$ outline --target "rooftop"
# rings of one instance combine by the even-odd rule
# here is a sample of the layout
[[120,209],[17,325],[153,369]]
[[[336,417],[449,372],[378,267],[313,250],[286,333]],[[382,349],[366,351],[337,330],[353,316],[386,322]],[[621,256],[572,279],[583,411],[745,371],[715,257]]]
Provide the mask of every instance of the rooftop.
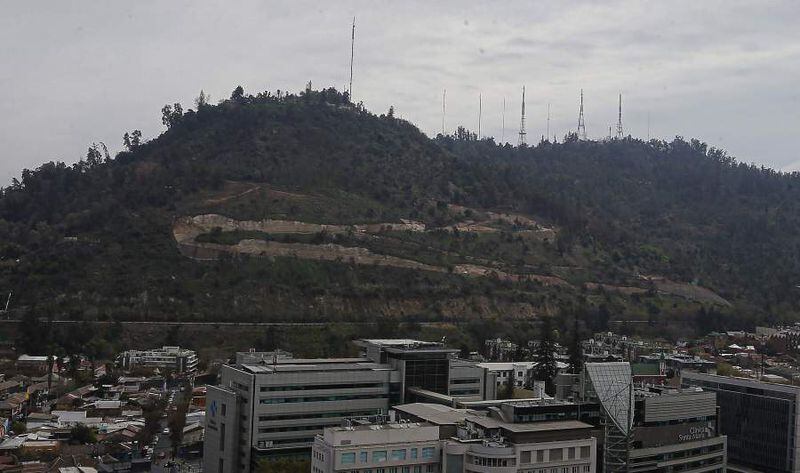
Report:
[[466,420],[487,429],[501,429],[516,433],[524,433],[550,431],[587,429],[594,428],[589,424],[575,420],[570,420],[546,422],[518,423],[511,423],[498,420],[493,418],[480,416],[468,416]]

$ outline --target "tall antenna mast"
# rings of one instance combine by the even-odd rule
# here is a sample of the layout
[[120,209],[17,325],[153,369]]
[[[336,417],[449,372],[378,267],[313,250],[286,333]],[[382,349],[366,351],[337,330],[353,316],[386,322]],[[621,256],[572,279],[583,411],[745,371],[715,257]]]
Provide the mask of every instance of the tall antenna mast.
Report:
[[587,138],[585,126],[584,111],[584,100],[583,89],[581,89],[580,94],[580,107],[579,112],[577,133],[580,140],[586,140]]
[[505,117],[506,101],[504,96],[503,100],[502,117],[502,126],[501,143],[505,143],[504,135],[505,137]]
[[650,113],[648,110],[647,119],[647,139],[649,142],[651,138],[650,131]]
[[526,144],[525,118],[525,86],[523,86],[522,93],[521,118],[519,134],[518,145],[521,146]]
[[616,131],[616,138],[618,139],[622,139],[624,135],[622,121],[622,95],[620,92],[619,96],[619,100],[618,121]]
[[549,140],[550,132],[550,103],[548,103],[547,108],[547,116],[546,135],[545,135]]
[[348,92],[351,103],[353,101],[352,87],[353,77],[353,71],[354,49],[355,22],[355,16],[354,16],[352,25],[351,40],[351,51],[350,70],[349,90]]
[[482,96],[483,95],[479,94],[479,106],[478,127],[478,140],[482,139],[481,138],[481,128],[482,108]]
[[446,137],[445,127],[446,105],[446,89],[443,89],[442,102],[442,135]]

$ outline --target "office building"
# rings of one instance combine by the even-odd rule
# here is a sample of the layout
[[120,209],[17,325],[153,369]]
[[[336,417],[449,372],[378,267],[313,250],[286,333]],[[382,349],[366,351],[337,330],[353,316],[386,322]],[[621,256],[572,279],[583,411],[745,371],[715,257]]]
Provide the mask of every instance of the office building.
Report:
[[544,416],[541,420],[519,422],[514,420],[537,407],[524,403],[502,403],[500,407],[494,407],[482,412],[431,404],[410,404],[397,406],[398,414],[402,419],[417,418],[424,420],[386,425],[373,425],[326,429],[325,434],[317,437],[312,455],[312,473],[329,473],[343,471],[353,471],[383,473],[486,473],[546,472],[591,473],[596,471],[597,440],[592,436],[593,426],[574,419],[556,420]]
[[205,444],[205,469],[210,472],[227,473],[248,473],[260,457],[308,457],[316,435],[322,433],[324,428],[342,425],[346,419],[359,418],[375,419],[387,414],[389,407],[411,399],[427,399],[439,403],[451,405],[460,400],[477,401],[495,398],[495,376],[471,362],[455,358],[457,351],[445,348],[442,344],[412,340],[358,340],[364,357],[339,359],[297,359],[285,352],[249,352],[237,354],[238,364],[223,365],[220,371],[220,385],[208,388],[206,402],[207,430]]
[[439,428],[433,425],[416,423],[385,423],[326,428],[323,434],[317,436],[313,447],[311,463],[311,473],[342,473],[354,471],[364,471],[392,473],[436,473],[440,471],[441,446],[439,438]]
[[206,400],[206,433],[204,447],[205,471],[221,473],[249,472],[260,457],[307,456],[315,437],[326,427],[341,425],[347,418],[385,415],[391,403],[399,397],[400,381],[399,373],[386,365],[374,363],[367,359],[304,359],[280,358],[271,363],[235,365],[224,365],[220,372],[221,382],[219,386],[208,386]]
[[695,372],[683,371],[681,378],[682,385],[686,387],[695,386],[716,393],[716,401],[719,408],[719,418],[720,432],[727,437],[727,452],[732,471],[739,466],[768,473],[783,472],[800,472],[800,449],[797,438],[800,427],[800,415],[798,402],[800,398],[800,388],[788,385],[766,383],[754,379],[734,378]]
[[193,374],[197,371],[198,359],[195,351],[175,346],[165,346],[161,348],[149,350],[129,350],[124,352],[117,357],[117,363],[125,369],[144,368],[164,370],[168,370],[180,374]]
[[679,390],[656,387],[635,388],[630,365],[624,362],[590,363],[585,364],[582,396],[585,402],[596,401],[600,407],[600,422],[594,425],[602,426],[603,462],[603,472],[673,471],[692,472],[725,472],[727,467],[726,438],[720,431],[717,421],[717,402],[715,393],[696,389]]
[[444,403],[443,396],[461,400],[480,400],[496,398],[496,378],[495,374],[470,361],[456,358],[459,350],[447,348],[441,343],[404,339],[367,339],[357,341],[356,345],[362,348],[362,355],[377,363],[387,364],[400,373],[401,379],[401,403],[422,399],[437,399]]
[[632,432],[632,448],[629,454],[629,471],[724,472],[727,464],[726,449],[726,437],[719,432],[715,393],[698,389],[681,390],[658,388],[635,390],[635,414]]

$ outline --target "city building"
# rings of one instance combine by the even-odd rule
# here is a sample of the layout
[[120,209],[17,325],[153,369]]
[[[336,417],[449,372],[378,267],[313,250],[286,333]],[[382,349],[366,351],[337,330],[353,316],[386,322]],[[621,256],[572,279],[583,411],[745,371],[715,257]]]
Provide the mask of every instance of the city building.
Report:
[[365,471],[401,473],[436,473],[440,472],[441,454],[441,443],[439,439],[439,428],[433,425],[417,423],[385,423],[326,428],[323,434],[317,436],[314,443],[311,459],[311,473],[333,473],[357,471]]
[[322,433],[324,428],[341,425],[348,418],[386,415],[391,403],[399,398],[401,381],[399,373],[386,364],[379,364],[363,358],[339,359],[302,359],[282,358],[270,363],[235,365],[223,365],[220,372],[221,382],[219,386],[209,386],[206,395],[206,429],[204,447],[204,462],[206,471],[221,473],[249,472],[259,457],[307,456],[316,435]]
[[726,437],[720,434],[718,423],[716,397],[715,393],[698,389],[680,390],[661,388],[635,390],[635,412],[632,433],[632,448],[629,454],[629,471],[724,472],[727,464],[726,449]]
[[[407,404],[396,407],[401,422],[385,425],[366,425],[326,429],[324,434],[317,437],[312,456],[312,473],[329,473],[343,471],[398,473],[461,473],[572,472],[590,473],[596,471],[597,440],[592,434],[594,427],[572,417],[578,411],[566,403],[556,403],[552,401],[540,403],[504,402],[483,412],[432,404]],[[540,408],[549,411],[545,416]],[[564,408],[560,414],[555,411]]]
[[726,439],[717,422],[717,402],[715,393],[696,389],[678,390],[659,387],[634,387],[630,364],[624,362],[590,363],[585,365],[582,383],[584,402],[596,401],[600,407],[600,423],[594,424],[603,427],[603,472],[675,471],[699,473],[704,472],[725,472],[727,467]]
[[720,414],[719,422],[721,433],[727,436],[727,452],[732,471],[739,466],[768,473],[781,472],[800,472],[800,446],[798,442],[798,432],[800,432],[800,405],[800,388],[789,385],[767,383],[751,379],[727,377],[709,374],[684,371],[680,381],[684,387],[700,387],[704,390],[716,393]]
[[455,358],[456,350],[448,349],[440,343],[411,340],[369,339],[356,342],[362,349],[363,357],[338,359],[297,359],[284,352],[249,352],[237,355],[237,360],[246,362],[221,366],[219,386],[209,386],[206,395],[205,469],[218,473],[249,472],[258,458],[279,456],[308,457],[316,435],[322,433],[324,428],[342,425],[346,419],[361,418],[376,419],[387,414],[389,407],[410,400],[424,399],[441,404],[452,405],[460,401],[480,401],[496,398],[496,376],[472,362]]
[[125,369],[144,368],[167,370],[182,374],[192,374],[196,372],[198,363],[198,359],[196,354],[193,350],[182,348],[175,346],[163,346],[165,347],[148,350],[129,350],[124,352],[117,357],[117,363]]
[[387,364],[400,373],[401,379],[401,404],[427,397],[441,399],[442,395],[461,400],[483,400],[496,398],[496,376],[474,362],[456,358],[459,350],[447,348],[441,343],[404,339],[365,339],[354,342],[362,349],[362,355],[374,362]]
[[477,364],[491,373],[495,373],[497,378],[496,384],[498,389],[506,385],[510,382],[513,382],[514,386],[519,387],[528,386],[533,384],[533,369],[537,363],[535,362],[482,362]]

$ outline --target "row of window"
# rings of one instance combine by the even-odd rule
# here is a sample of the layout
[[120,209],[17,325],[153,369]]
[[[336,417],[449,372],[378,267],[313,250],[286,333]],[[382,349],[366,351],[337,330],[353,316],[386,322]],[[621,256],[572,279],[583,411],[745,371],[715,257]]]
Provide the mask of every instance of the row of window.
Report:
[[346,412],[332,412],[310,413],[283,415],[265,415],[259,416],[259,422],[275,421],[280,420],[299,420],[304,419],[327,418],[357,417],[377,415],[382,414],[382,410],[379,409],[375,410],[356,411]]
[[520,473],[587,473],[591,471],[591,466],[587,464],[586,465],[572,466],[553,468],[545,468],[525,470],[520,470]]
[[346,384],[335,384],[313,385],[299,385],[265,386],[260,386],[260,392],[291,391],[314,390],[341,389],[370,388],[380,388],[384,386],[384,383],[350,383]]
[[449,382],[452,384],[480,384],[480,379],[476,378],[467,378],[465,379],[454,379]]
[[515,459],[491,458],[478,457],[474,457],[473,464],[480,466],[491,467],[504,467],[511,466],[515,466]]
[[476,388],[472,389],[451,389],[450,391],[450,395],[476,395],[480,393],[480,390]]
[[319,402],[341,401],[365,399],[376,399],[385,398],[385,394],[368,394],[364,395],[351,395],[329,396],[299,397],[271,398],[263,398],[258,402],[261,404],[273,404],[296,403]]
[[[436,451],[436,447],[425,447],[420,450],[419,448],[384,450],[376,450],[371,452],[371,463],[377,463],[386,462],[387,460],[396,461],[403,461],[407,459],[414,460],[420,458],[420,452],[422,460],[430,460],[435,458]],[[344,465],[349,464],[355,464],[356,460],[356,452],[346,452],[341,454],[340,463]],[[369,452],[361,451],[358,456],[360,463],[369,463]]]
[[342,423],[339,421],[330,421],[323,424],[316,425],[302,426],[290,426],[271,428],[259,428],[257,433],[268,433],[287,432],[302,431],[315,430],[320,431],[327,427],[339,426]]
[[[343,473],[419,473],[438,473],[439,468],[437,464],[430,464],[426,465],[419,465],[396,467],[369,469],[352,470]],[[317,473],[322,473],[322,470],[318,468],[316,469],[311,469]]]
[[[522,451],[520,458],[521,464],[561,461],[565,459],[588,459],[591,455],[591,446],[582,446],[580,447],[556,448],[545,450]],[[547,452],[547,458],[545,455]]]

